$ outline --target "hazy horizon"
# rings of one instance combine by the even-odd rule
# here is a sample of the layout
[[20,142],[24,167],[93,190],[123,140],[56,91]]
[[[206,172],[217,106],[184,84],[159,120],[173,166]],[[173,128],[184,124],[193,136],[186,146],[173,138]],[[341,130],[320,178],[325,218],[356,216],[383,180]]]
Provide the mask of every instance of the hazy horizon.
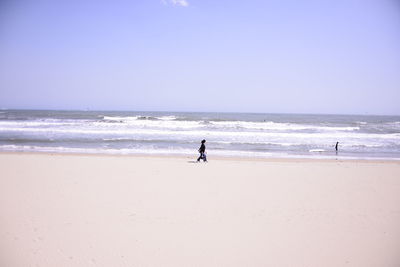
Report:
[[234,111],[201,111],[179,110],[135,110],[101,109],[44,109],[46,108],[41,109],[19,108],[0,108],[0,111],[49,111],[72,112],[125,112],[130,113],[128,112],[137,113],[141,112],[148,113],[218,113],[225,114],[223,113],[232,114],[260,114],[281,115],[279,114],[286,115],[316,115],[349,116],[380,116],[395,117],[399,117],[400,115],[396,114],[377,114],[365,113],[361,114],[353,113],[302,113],[280,112],[252,112],[240,111],[242,112]]

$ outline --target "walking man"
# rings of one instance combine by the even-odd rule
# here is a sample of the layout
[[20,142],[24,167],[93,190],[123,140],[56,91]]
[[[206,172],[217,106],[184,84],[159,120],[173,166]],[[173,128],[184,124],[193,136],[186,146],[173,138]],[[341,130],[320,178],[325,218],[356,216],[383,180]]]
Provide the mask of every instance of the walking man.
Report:
[[201,143],[201,145],[198,151],[199,151],[200,155],[198,159],[197,158],[197,162],[200,162],[200,159],[203,159],[204,162],[207,162],[205,150],[206,148],[204,142],[205,144],[206,140],[202,140]]

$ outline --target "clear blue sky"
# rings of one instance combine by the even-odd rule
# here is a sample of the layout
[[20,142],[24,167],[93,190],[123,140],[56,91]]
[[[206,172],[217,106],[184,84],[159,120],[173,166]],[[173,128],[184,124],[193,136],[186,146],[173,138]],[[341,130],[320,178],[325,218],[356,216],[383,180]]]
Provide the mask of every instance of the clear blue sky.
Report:
[[324,1],[278,0],[274,1],[262,0],[235,1],[229,0],[153,0],[109,1],[5,0],[0,2],[0,108],[64,109],[207,111],[373,114],[400,114],[400,0],[340,0]]

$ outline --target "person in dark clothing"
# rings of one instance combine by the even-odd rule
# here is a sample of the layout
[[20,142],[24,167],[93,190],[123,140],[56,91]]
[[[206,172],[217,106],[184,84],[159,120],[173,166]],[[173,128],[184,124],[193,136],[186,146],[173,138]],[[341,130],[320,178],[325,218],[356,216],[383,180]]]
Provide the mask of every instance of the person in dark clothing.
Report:
[[205,144],[206,140],[202,140],[201,143],[201,145],[198,151],[199,151],[200,155],[198,159],[197,160],[198,163],[200,160],[201,159],[203,159],[204,162],[207,162],[205,150],[206,148],[204,142]]
[[338,150],[338,146],[339,142],[337,142],[335,146],[336,153]]

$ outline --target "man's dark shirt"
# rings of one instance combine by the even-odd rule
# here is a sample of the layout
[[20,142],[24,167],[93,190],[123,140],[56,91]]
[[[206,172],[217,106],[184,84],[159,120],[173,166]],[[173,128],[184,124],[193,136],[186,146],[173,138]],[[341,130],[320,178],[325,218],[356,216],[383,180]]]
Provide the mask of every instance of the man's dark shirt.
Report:
[[206,152],[205,151],[205,145],[203,144],[202,143],[199,149],[199,152],[202,153]]

